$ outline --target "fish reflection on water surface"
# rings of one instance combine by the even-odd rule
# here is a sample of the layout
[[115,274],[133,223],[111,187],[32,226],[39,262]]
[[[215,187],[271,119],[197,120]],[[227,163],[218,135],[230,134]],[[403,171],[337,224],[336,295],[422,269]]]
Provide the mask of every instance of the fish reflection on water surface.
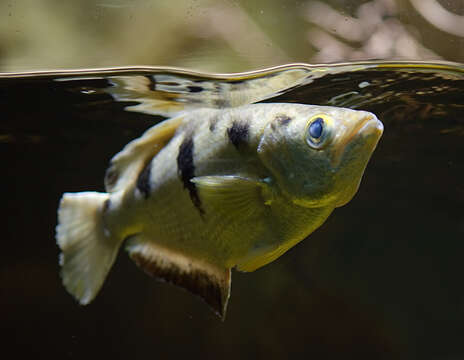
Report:
[[195,110],[159,123],[128,144],[112,159],[105,178],[106,193],[88,192],[63,194],[58,211],[57,242],[62,251],[60,260],[64,286],[82,304],[88,304],[97,295],[123,242],[131,258],[147,273],[187,289],[203,298],[220,316],[224,318],[230,291],[232,266],[241,271],[252,271],[274,260],[318,228],[336,207],[346,204],[355,194],[367,163],[383,131],[383,124],[371,113],[342,108],[296,104],[271,103],[247,105],[224,110],[210,109]]

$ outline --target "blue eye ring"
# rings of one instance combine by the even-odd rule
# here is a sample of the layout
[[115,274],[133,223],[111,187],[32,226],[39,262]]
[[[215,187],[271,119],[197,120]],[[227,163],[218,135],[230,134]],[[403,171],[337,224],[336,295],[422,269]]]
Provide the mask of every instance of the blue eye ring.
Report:
[[328,115],[323,114],[319,114],[312,117],[307,123],[305,136],[307,144],[311,147],[317,150],[322,149],[327,143],[329,138],[331,119]]

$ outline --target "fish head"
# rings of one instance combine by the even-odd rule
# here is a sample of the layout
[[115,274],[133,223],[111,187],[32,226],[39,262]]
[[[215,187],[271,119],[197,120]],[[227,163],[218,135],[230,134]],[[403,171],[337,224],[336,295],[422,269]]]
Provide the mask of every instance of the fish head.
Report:
[[339,207],[350,201],[357,191],[363,174],[369,160],[383,132],[383,124],[374,114],[364,111],[360,111],[343,108],[304,105],[292,113],[292,121],[287,121],[286,126],[282,126],[282,121],[277,119],[270,121],[263,133],[258,151],[264,164],[272,174],[275,181],[275,185],[285,197],[289,198],[295,204],[306,207],[319,207],[326,206]]

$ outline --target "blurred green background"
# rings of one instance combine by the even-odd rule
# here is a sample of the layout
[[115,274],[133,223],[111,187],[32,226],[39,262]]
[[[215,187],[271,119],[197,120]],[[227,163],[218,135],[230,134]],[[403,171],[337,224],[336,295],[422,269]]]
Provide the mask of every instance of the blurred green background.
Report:
[[346,0],[304,1],[282,0],[99,0],[64,1],[60,0],[5,0],[0,3],[0,72],[135,65],[161,65],[182,67],[213,72],[237,72],[293,62],[333,62],[372,59],[416,59],[426,60],[441,59],[464,62],[464,0]]

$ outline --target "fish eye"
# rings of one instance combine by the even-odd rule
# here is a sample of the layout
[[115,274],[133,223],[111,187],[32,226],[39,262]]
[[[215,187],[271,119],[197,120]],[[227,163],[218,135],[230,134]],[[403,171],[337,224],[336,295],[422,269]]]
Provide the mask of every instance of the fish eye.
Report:
[[320,116],[313,121],[309,127],[309,135],[313,138],[318,139],[321,137],[323,129],[323,124],[324,122],[322,118]]
[[306,142],[312,147],[316,149],[320,149],[326,141],[328,129],[327,128],[330,121],[326,115],[317,115],[310,119],[307,126],[306,133]]

